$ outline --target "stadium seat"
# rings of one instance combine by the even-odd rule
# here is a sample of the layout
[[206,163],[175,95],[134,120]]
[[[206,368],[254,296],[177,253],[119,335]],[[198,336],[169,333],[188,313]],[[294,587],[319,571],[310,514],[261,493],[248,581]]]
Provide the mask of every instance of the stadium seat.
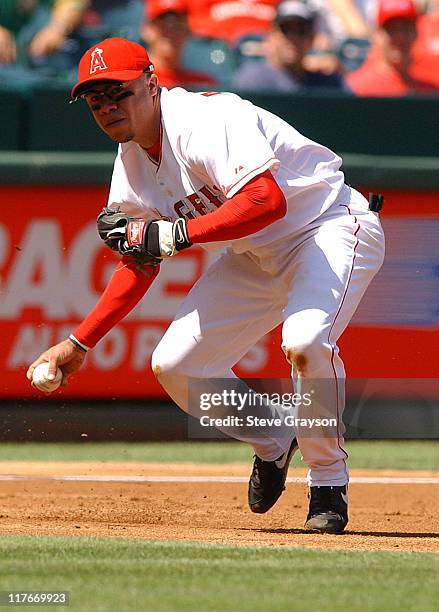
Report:
[[363,63],[367,57],[370,47],[370,41],[365,38],[346,38],[341,44],[338,50],[338,54],[340,61],[347,72],[351,72],[357,70]]
[[188,42],[185,48],[183,59],[183,65],[188,69],[207,74],[216,80],[221,87],[228,87],[232,79],[236,66],[236,60],[233,53],[223,40],[198,37],[192,37]]
[[247,35],[239,39],[235,47],[235,52],[237,63],[240,64],[248,60],[256,61],[264,58],[263,43],[264,37],[261,35],[255,34],[253,35]]

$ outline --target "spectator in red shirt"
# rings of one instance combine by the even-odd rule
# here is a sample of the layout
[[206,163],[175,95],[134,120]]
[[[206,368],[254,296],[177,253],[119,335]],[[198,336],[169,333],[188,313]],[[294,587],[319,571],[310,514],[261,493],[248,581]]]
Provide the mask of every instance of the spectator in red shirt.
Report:
[[146,18],[141,31],[142,38],[147,44],[151,60],[154,66],[154,71],[159,77],[160,85],[170,88],[180,85],[189,88],[215,85],[214,79],[208,75],[186,69],[182,64],[182,58],[184,47],[190,35],[187,14],[187,3],[183,0],[149,0],[146,4]]
[[430,80],[422,80],[417,78],[413,70],[412,49],[417,37],[417,27],[418,13],[412,0],[381,0],[378,9],[378,26],[374,36],[373,46],[365,63],[356,71],[347,75],[347,81],[353,92],[362,96],[382,96],[394,97],[417,93],[434,93],[436,89],[434,83]]
[[439,88],[439,0],[429,0],[428,7],[428,12],[420,17],[418,21],[418,37],[413,50],[413,68],[415,73],[418,78],[432,80]]
[[267,33],[276,15],[276,7],[280,0],[233,0],[229,1],[219,0],[191,0],[188,4],[190,26],[193,33],[199,36],[214,38],[220,38],[226,41],[231,47],[235,47],[241,38],[250,35],[263,35]]

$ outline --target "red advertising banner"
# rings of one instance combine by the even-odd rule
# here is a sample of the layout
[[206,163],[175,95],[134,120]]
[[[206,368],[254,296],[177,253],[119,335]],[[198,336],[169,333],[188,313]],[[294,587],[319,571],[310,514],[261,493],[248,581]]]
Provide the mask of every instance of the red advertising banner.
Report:
[[[36,397],[36,393],[25,378],[26,367],[44,350],[67,335],[95,304],[115,266],[116,257],[101,242],[96,234],[95,217],[105,203],[107,191],[105,187],[45,186],[0,187],[1,208],[0,233],[0,381],[0,398]],[[439,207],[436,193],[387,193],[383,218],[387,236],[386,264],[371,287],[354,320],[342,339],[341,348],[348,375],[352,377],[436,377],[438,373],[439,337]],[[58,398],[158,398],[166,396],[152,374],[150,367],[151,354],[189,289],[212,260],[213,255],[193,247],[164,265],[152,288],[132,313],[106,336],[87,357],[86,367],[72,379],[68,387],[53,394]],[[289,377],[289,368],[280,349],[280,332],[275,330],[256,345],[237,365],[238,374],[247,377]]]

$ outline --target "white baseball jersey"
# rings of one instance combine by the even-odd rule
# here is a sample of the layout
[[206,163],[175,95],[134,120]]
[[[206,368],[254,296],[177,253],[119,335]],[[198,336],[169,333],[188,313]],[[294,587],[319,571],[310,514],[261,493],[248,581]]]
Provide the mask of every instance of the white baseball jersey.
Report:
[[162,121],[162,149],[160,162],[153,161],[144,149],[133,142],[121,144],[115,161],[108,206],[120,208],[133,216],[155,218],[166,217],[173,221],[179,217],[192,218],[211,212],[234,195],[252,178],[268,169],[272,172],[287,201],[288,207],[286,216],[254,234],[228,243],[236,253],[257,249],[299,231],[320,216],[337,200],[342,204],[349,202],[349,190],[344,184],[344,174],[340,171],[341,159],[329,149],[308,139],[280,118],[231,93],[192,93],[181,88],[163,89],[161,95]]
[[[195,378],[207,379],[208,388],[213,380],[235,377],[232,368],[255,343],[282,322],[282,348],[291,365],[296,389],[313,394],[313,405],[324,409],[324,414],[336,415],[337,433],[327,437],[318,432],[316,436],[296,434],[304,461],[310,466],[308,481],[311,486],[344,486],[348,478],[342,433],[343,389],[344,370],[336,342],[351,318],[367,286],[382,263],[384,247],[383,233],[377,215],[368,210],[368,200],[344,184],[340,158],[330,150],[306,138],[278,117],[232,94],[199,94],[177,89],[162,91],[162,158],[154,162],[141,147],[132,142],[121,145],[115,164],[108,206],[119,206],[130,215],[147,218],[194,218],[214,210],[255,176],[270,168],[284,194],[288,205],[286,216],[252,235],[230,242],[231,246],[194,284],[152,356],[152,365],[162,386],[181,408],[189,410],[189,382]],[[289,446],[294,432],[283,430],[276,436],[225,430],[227,434],[251,443],[257,455],[268,462],[277,459]],[[262,417],[267,416],[261,408],[257,415]],[[295,358],[301,356],[302,366]]]

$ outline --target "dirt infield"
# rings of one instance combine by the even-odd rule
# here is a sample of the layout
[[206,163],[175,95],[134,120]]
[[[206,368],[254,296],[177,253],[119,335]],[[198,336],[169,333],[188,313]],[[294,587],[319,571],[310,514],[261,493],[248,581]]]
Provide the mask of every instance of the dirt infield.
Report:
[[[1,486],[0,535],[63,535],[108,536],[168,540],[185,540],[227,544],[316,547],[329,549],[414,551],[439,553],[439,485],[422,483],[422,478],[439,478],[438,472],[352,471],[353,481],[350,487],[350,523],[344,535],[322,535],[305,532],[302,528],[307,510],[306,485],[302,482],[291,482],[275,507],[265,515],[254,515],[247,509],[246,494],[249,467],[240,464],[220,465],[57,462],[0,462]],[[289,477],[302,479],[305,473],[300,470],[290,470]],[[412,480],[403,484],[394,481],[399,477]]]

